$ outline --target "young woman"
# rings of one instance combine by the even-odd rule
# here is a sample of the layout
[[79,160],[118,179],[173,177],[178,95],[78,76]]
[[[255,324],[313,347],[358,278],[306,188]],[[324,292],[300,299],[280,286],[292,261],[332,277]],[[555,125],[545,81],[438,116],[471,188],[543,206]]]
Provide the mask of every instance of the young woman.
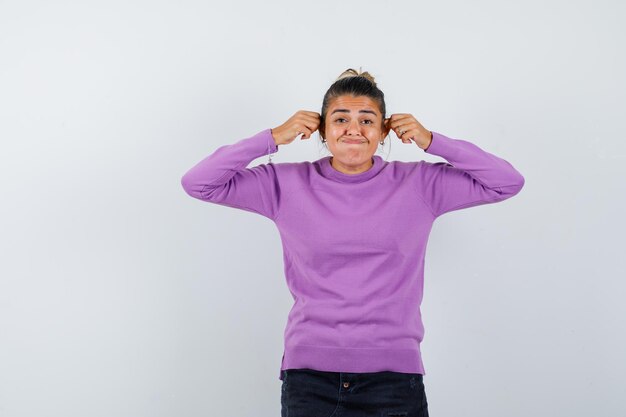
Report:
[[[348,69],[332,84],[324,96],[321,113],[299,110],[283,124],[219,148],[188,171],[182,178],[183,189],[191,196],[204,201],[258,213],[272,220],[278,228],[282,240],[285,278],[294,300],[284,333],[284,349],[279,377],[282,381],[282,417],[379,416],[429,416],[423,378],[425,372],[420,351],[424,333],[420,309],[423,294],[424,262],[428,237],[434,220],[446,212],[502,201],[516,195],[524,186],[524,178],[510,163],[465,140],[451,138],[426,129],[409,113],[386,115],[384,95],[370,74]],[[253,159],[279,151],[278,147],[292,143],[296,138],[309,139],[317,129],[331,155],[312,162],[267,164],[246,168]],[[402,141],[449,161],[432,163],[421,160],[414,162],[386,161],[376,154],[391,131]]]

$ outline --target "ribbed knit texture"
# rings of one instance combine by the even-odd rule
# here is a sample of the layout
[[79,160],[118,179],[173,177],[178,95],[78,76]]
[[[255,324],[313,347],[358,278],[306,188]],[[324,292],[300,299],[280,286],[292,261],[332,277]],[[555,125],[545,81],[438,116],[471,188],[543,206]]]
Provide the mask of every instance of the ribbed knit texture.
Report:
[[435,219],[447,212],[505,200],[517,194],[524,186],[524,178],[509,162],[483,150],[471,142],[450,138],[435,132],[427,153],[444,158],[447,162],[387,162],[377,155],[373,155],[373,166],[367,171],[353,175],[345,174],[332,167],[329,156],[310,162],[261,164],[247,169],[252,160],[279,151],[269,128],[254,135],[218,148],[188,171],[181,180],[184,190],[191,196],[204,201],[257,213],[272,220],[278,228],[282,242],[285,279],[294,300],[284,333],[284,353],[280,369],[303,368],[337,372],[368,372],[389,371],[425,374],[420,348],[424,333],[420,307],[423,295],[424,263],[428,237]]

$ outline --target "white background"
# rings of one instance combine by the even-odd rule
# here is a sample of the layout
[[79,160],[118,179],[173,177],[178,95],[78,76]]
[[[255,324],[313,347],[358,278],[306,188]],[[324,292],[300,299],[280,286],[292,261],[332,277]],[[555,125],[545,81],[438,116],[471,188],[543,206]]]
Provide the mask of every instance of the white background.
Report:
[[[281,124],[299,109],[320,111],[323,94],[339,74],[349,67],[370,71],[386,95],[388,113],[412,113],[428,129],[471,142],[511,162],[525,177],[525,188],[511,200],[449,213],[436,220],[428,246],[423,314],[426,333],[422,346],[430,414],[434,416],[626,416],[623,398],[626,363],[624,258],[626,146],[623,129],[626,106],[626,7],[620,1],[273,1],[230,1],[217,6],[207,1],[0,1],[0,417],[87,416],[279,416],[280,408],[279,370],[286,320],[292,301],[284,280],[281,241],[273,222],[253,213],[205,203],[187,196],[179,181],[186,171],[218,147]],[[282,147],[272,162],[313,161],[327,155],[317,135]],[[381,155],[388,160],[441,160],[395,138]],[[250,164],[267,163],[266,156]]]

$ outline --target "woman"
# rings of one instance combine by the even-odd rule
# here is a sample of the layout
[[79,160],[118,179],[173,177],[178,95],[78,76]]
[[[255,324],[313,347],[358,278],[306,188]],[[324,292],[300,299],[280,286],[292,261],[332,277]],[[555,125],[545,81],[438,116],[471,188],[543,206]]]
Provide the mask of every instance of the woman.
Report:
[[[434,220],[446,212],[502,201],[516,195],[524,185],[524,178],[511,164],[469,142],[427,130],[410,114],[393,114],[387,119],[384,96],[371,75],[348,69],[334,82],[324,96],[321,112],[299,111],[281,125],[217,149],[183,176],[182,185],[188,194],[201,200],[257,213],[274,221],[282,239],[286,282],[295,302],[288,316],[279,378],[282,382],[282,417],[377,416],[429,416],[423,381],[424,369],[420,349],[424,333],[420,310],[422,300],[424,263],[427,241]],[[297,136],[308,140],[317,129],[332,155],[311,162],[268,164],[245,168],[253,159],[279,151],[277,147],[293,142]],[[384,161],[376,152],[391,131],[404,143],[413,144],[428,153],[445,158],[450,163]]]

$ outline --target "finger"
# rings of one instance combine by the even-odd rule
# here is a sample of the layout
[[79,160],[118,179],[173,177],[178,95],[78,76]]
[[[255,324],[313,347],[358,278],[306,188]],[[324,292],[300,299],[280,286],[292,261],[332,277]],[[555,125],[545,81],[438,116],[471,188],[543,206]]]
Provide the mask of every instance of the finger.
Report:
[[401,139],[403,143],[409,143],[409,144],[414,140],[415,134],[415,130],[413,129],[408,130],[404,131],[403,129],[400,129],[398,133],[398,137]]
[[407,113],[395,113],[390,116],[390,118],[392,123],[396,123],[404,119],[413,117],[411,114]]
[[412,120],[411,120],[404,119],[396,122],[391,122],[390,125],[391,129],[396,130],[401,129],[405,131],[411,129],[415,126]]
[[320,114],[318,112],[305,110],[300,110],[301,113],[311,115],[317,115],[319,116]]
[[410,115],[409,117],[404,117],[400,119],[391,120],[389,126],[390,124],[391,129],[396,129],[401,126],[409,124],[413,121],[413,119]]
[[315,130],[319,127],[320,123],[320,121],[315,119],[307,119],[302,121],[302,124],[306,126],[310,129]]
[[321,116],[318,112],[311,111],[301,110],[298,112],[300,113],[304,116],[316,118],[318,119],[322,117]]
[[409,131],[405,131],[401,129],[399,129],[399,131],[395,134],[397,134],[399,139],[404,143],[411,143],[411,139],[412,133]]
[[302,133],[302,137],[300,138],[301,140],[310,138],[310,136],[312,133],[312,131],[308,128],[305,126],[304,126],[300,128],[298,135]]
[[314,130],[318,128],[320,124],[320,120],[316,118],[309,116],[303,116],[300,120],[299,118],[299,123],[300,123]]
[[302,120],[307,120],[318,121],[322,118],[321,117],[320,115],[315,113],[310,112],[308,113],[303,113],[299,115],[299,119]]
[[397,136],[401,138],[410,130],[410,126],[406,124],[402,124],[397,126],[393,129],[395,131]]
[[311,134],[317,130],[319,126],[319,123],[314,122],[310,122],[303,125],[303,128],[306,128],[309,133],[308,134],[305,138],[309,138]]

